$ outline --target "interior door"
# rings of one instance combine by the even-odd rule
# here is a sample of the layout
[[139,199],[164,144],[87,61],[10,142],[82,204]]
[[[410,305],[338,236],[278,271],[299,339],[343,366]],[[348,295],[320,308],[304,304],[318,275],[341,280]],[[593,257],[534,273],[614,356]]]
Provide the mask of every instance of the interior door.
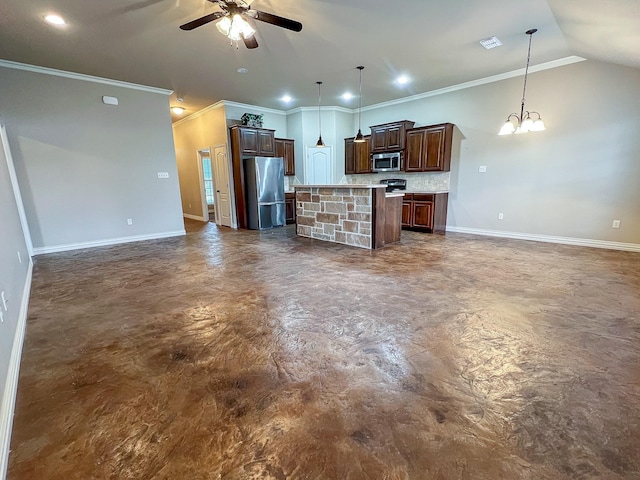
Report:
[[232,227],[230,190],[229,169],[226,144],[214,147],[213,159],[214,169],[214,177],[216,206],[215,210],[216,220],[216,224],[229,227]]
[[333,156],[331,147],[326,146],[324,147],[307,147],[307,152],[304,175],[305,179],[305,184],[328,185],[334,183],[333,174]]

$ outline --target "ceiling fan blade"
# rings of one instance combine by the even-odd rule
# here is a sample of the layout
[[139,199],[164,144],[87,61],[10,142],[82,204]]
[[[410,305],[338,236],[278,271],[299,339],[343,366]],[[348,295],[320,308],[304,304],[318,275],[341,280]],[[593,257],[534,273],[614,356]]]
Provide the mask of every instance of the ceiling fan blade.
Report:
[[184,24],[179,27],[183,30],[189,31],[206,24],[218,19],[226,14],[223,12],[214,12],[214,13],[206,15],[202,17]]
[[259,46],[254,34],[252,36],[245,38],[243,35],[243,40],[245,45],[247,49],[254,49],[258,47]]
[[272,14],[261,11],[255,10],[251,10],[250,13],[252,13],[253,18],[257,20],[275,25],[283,28],[298,32],[302,31],[302,24],[299,22]]

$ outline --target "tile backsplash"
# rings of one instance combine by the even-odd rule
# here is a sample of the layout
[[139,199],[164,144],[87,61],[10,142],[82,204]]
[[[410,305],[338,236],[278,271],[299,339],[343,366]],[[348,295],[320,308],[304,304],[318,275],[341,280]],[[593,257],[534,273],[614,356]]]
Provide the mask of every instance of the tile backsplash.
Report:
[[450,172],[422,173],[388,172],[390,173],[367,174],[349,175],[344,176],[339,183],[344,184],[379,184],[381,179],[397,178],[407,180],[407,191],[449,191],[450,185]]

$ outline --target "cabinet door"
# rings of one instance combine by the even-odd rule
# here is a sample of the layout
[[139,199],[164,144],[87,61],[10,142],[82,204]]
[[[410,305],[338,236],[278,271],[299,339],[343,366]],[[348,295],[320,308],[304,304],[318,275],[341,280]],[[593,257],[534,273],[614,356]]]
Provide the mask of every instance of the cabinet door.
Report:
[[371,172],[370,140],[371,138],[367,135],[364,142],[358,143],[354,142],[355,148],[355,173],[359,174]]
[[284,145],[284,176],[290,176],[295,175],[295,148],[293,140],[285,140]]
[[433,225],[433,202],[414,202],[413,209],[413,226],[421,228],[432,229]]
[[403,128],[399,125],[394,125],[387,128],[386,139],[386,148],[389,150],[400,150],[404,148],[403,135]]
[[401,223],[403,227],[411,227],[411,219],[413,207],[413,202],[403,202],[402,204],[402,208]]
[[242,128],[239,130],[240,134],[240,150],[243,155],[260,155],[260,152],[258,140],[258,131],[254,129],[248,129]]
[[411,130],[407,132],[406,137],[407,146],[404,170],[408,172],[418,172],[423,170],[424,159],[426,155],[425,149],[426,145],[427,131],[424,129],[417,129],[415,130]]
[[384,152],[388,150],[388,140],[387,131],[388,131],[386,127],[379,128],[371,128],[371,152],[375,153],[378,152]]
[[267,131],[257,130],[258,142],[258,154],[264,156],[275,156],[275,145],[273,132]]
[[285,216],[287,224],[295,223],[296,219],[296,205],[295,194],[291,194],[287,193],[285,196]]
[[346,138],[345,141],[345,174],[355,174],[355,144],[353,138]]
[[444,164],[444,147],[445,131],[444,127],[437,127],[426,130],[426,154],[423,171],[439,171],[443,170]]
[[294,143],[294,140],[276,138],[274,139],[275,153],[274,157],[279,157],[283,158],[284,168],[284,175],[286,176],[295,175]]

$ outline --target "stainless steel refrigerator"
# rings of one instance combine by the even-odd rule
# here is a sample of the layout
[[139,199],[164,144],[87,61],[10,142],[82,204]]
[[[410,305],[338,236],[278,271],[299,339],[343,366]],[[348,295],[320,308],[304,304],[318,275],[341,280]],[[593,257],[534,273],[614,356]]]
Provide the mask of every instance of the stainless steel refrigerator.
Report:
[[244,159],[245,187],[248,225],[248,229],[267,229],[285,225],[286,221],[285,212],[284,173],[284,163],[282,157],[252,157]]

